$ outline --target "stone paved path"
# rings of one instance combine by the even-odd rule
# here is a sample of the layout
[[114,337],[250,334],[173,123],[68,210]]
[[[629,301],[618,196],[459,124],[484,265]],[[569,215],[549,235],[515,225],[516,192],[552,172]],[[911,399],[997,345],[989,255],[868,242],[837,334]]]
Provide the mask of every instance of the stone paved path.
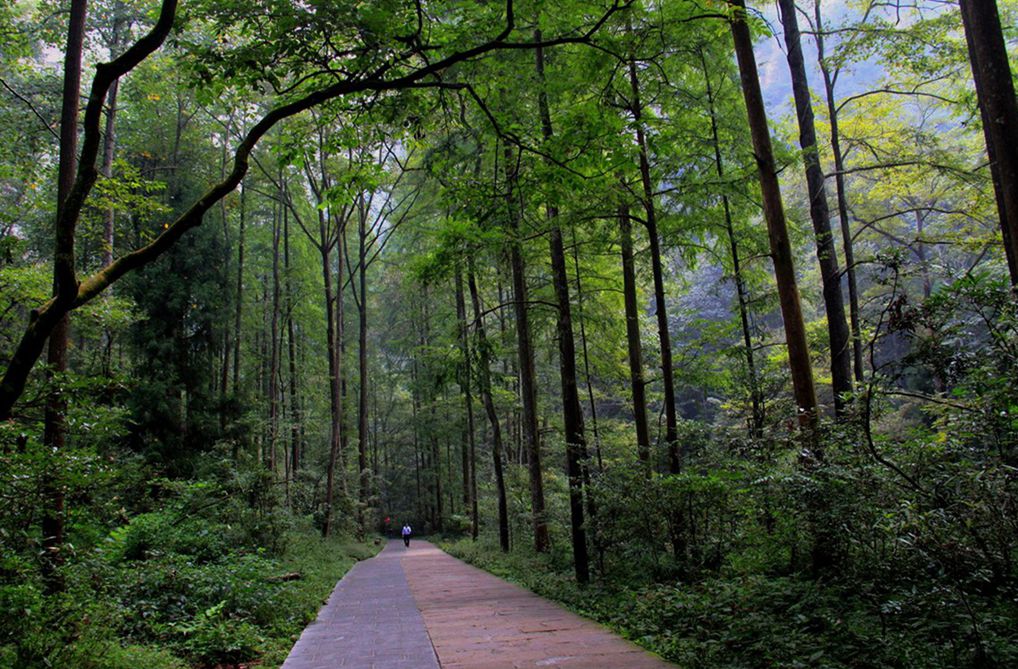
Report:
[[307,628],[282,668],[287,669],[329,669],[333,667],[371,669],[515,669],[554,667],[577,669],[675,669],[672,665],[642,650],[595,623],[579,617],[542,598],[455,559],[426,542],[414,540],[409,551],[398,541],[390,542],[378,557],[358,564],[342,579],[316,622]]
[[283,665],[283,669],[439,669],[438,663],[421,616],[410,592],[400,560],[405,551],[401,540],[389,543],[378,556],[354,565],[336,587],[314,623],[306,628]]

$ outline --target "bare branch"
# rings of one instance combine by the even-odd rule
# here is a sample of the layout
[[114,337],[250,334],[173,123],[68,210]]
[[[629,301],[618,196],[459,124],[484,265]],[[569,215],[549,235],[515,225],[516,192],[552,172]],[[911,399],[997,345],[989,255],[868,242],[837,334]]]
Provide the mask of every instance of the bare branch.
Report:
[[20,94],[4,79],[0,77],[0,84],[21,102],[26,105],[31,112],[37,117],[47,131],[55,138],[59,140],[59,135],[50,124],[38,110],[31,101]]

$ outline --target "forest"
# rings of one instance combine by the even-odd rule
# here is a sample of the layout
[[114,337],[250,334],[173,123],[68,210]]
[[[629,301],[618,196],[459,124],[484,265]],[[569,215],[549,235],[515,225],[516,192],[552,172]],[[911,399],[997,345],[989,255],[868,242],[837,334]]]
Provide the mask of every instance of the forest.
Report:
[[1018,667],[1018,245],[1018,3],[1009,0],[384,0],[5,0],[0,7],[0,668],[193,669],[278,666],[339,577],[407,523],[453,554],[601,622],[679,666],[692,668]]

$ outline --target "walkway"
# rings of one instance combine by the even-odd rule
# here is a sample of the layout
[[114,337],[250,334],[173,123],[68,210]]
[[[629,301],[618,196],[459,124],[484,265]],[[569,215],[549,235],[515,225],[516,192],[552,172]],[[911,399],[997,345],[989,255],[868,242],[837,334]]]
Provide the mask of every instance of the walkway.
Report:
[[420,614],[410,592],[401,562],[405,551],[400,540],[389,543],[380,554],[371,559],[355,564],[337,585],[315,622],[306,628],[283,665],[283,669],[438,669],[439,665]]
[[414,540],[409,551],[398,541],[390,542],[378,557],[356,564],[340,582],[315,622],[306,629],[282,669],[331,669],[335,667],[369,669],[515,669],[562,666],[572,669],[675,669],[669,664],[592,622],[579,617],[531,593],[451,557],[427,542]]

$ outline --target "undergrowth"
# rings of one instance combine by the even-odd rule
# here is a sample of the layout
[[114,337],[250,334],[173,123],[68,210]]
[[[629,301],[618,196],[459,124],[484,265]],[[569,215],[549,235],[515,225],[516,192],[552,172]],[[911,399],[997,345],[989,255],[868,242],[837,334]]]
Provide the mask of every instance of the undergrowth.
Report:
[[64,591],[47,595],[38,572],[26,553],[5,552],[0,558],[0,667],[7,669],[67,668],[72,669],[226,669],[254,664],[265,669],[279,666],[305,626],[310,623],[339,578],[357,561],[375,555],[382,542],[361,543],[341,536],[323,540],[310,519],[279,511],[277,505],[252,505],[243,485],[213,480],[181,481],[162,480],[149,485],[159,487],[160,502],[114,526],[101,536],[95,519],[82,518],[72,530],[79,543],[62,570]]

